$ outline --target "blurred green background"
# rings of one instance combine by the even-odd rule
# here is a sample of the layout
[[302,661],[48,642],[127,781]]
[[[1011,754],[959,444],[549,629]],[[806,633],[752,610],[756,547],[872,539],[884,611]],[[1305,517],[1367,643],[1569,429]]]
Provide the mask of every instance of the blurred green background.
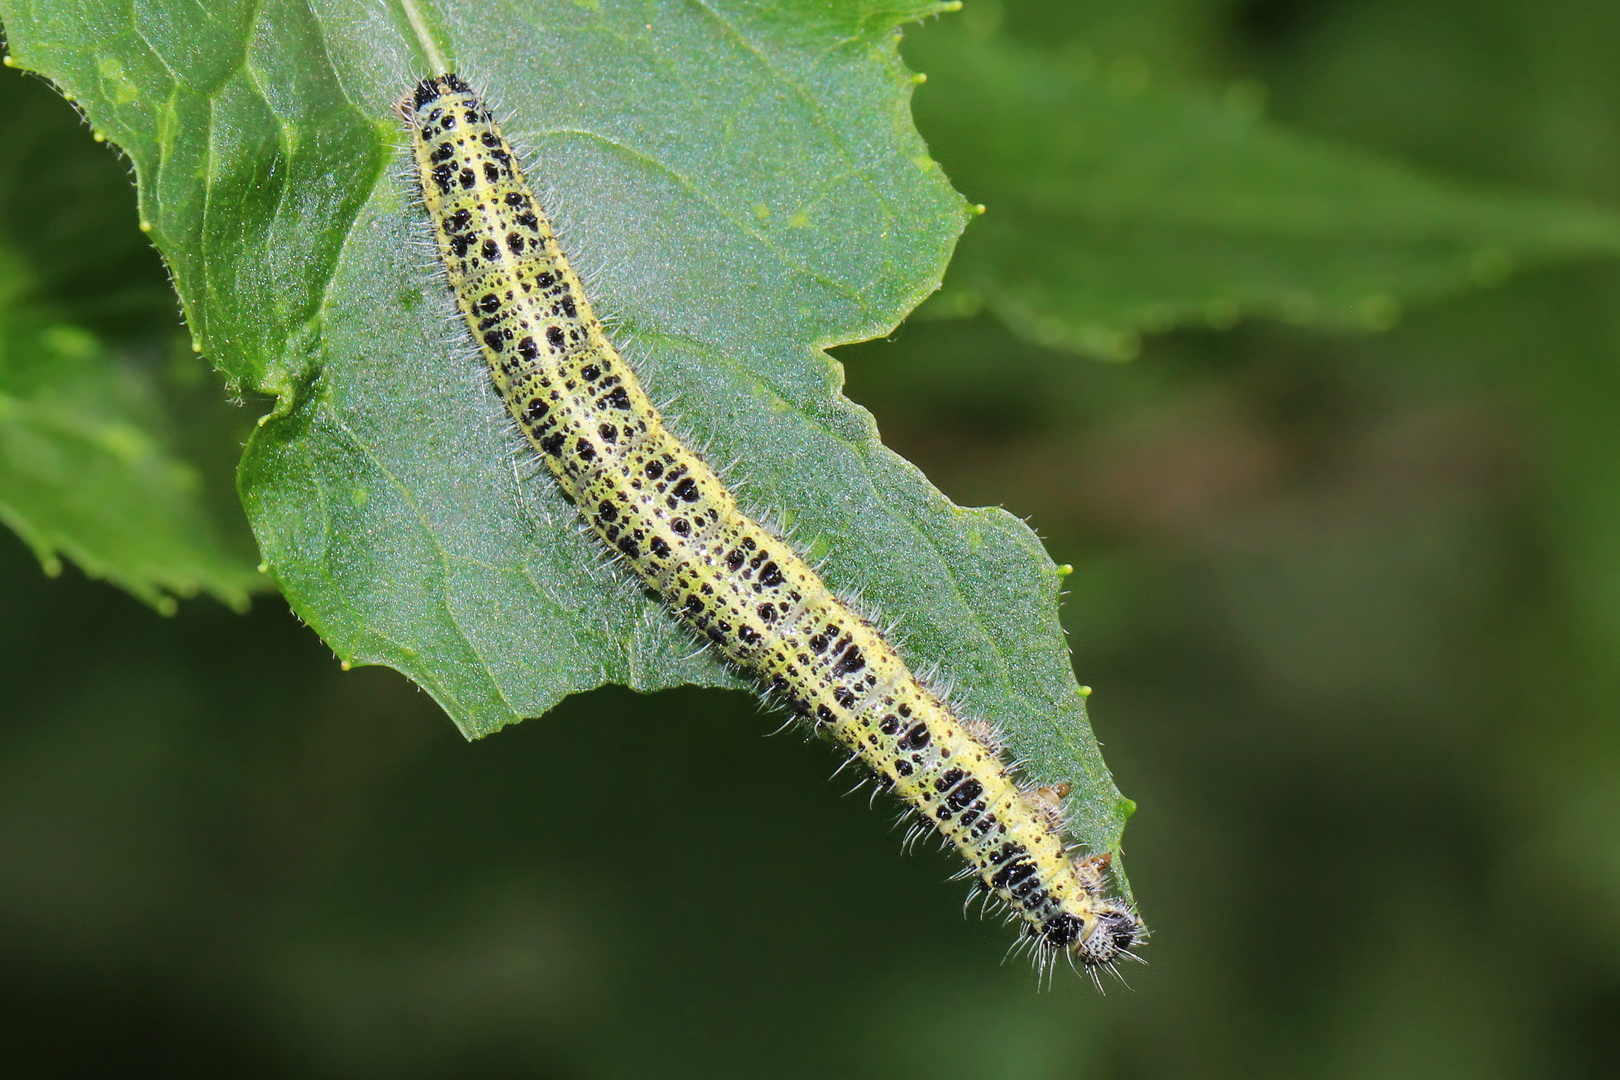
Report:
[[[1613,1075],[1620,1040],[1620,267],[1595,262],[1525,273],[1496,288],[1410,311],[1391,333],[1336,336],[1268,323],[1151,338],[1130,364],[1101,363],[1027,345],[989,320],[909,323],[891,340],[843,350],[851,396],[874,410],[887,440],[961,504],[1000,503],[1030,518],[1074,573],[1064,613],[1110,766],[1141,809],[1126,835],[1133,884],[1155,936],[1129,993],[1066,978],[1042,994],[1022,963],[999,964],[1010,932],[963,916],[943,854],[898,855],[898,830],[826,778],[836,755],[785,733],[742,694],[597,692],[478,744],[465,745],[429,699],[387,670],[340,671],[320,642],[267,596],[245,617],[197,600],[169,619],[72,569],[49,581],[20,541],[0,535],[0,1024],[17,1075],[708,1077],[1576,1077]],[[1264,85],[1273,119],[1460,178],[1614,205],[1620,201],[1620,9],[1609,0],[1158,0],[1082,6],[969,2],[981,32],[1129,61],[1174,86]],[[3,101],[62,170],[62,199],[111,224],[92,239],[54,240],[33,206],[4,206],[4,238],[27,256],[38,288],[172,386],[166,409],[225,508],[230,466],[260,403],[232,410],[181,343],[158,259],[144,248],[123,169],[41,84],[4,71]],[[924,87],[917,118],[948,174],[975,151],[935,134]]]

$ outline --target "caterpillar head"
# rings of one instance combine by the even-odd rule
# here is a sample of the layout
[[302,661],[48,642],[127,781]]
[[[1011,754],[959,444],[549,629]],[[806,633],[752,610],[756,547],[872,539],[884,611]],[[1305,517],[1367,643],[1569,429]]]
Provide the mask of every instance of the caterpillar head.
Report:
[[1131,956],[1130,950],[1146,938],[1146,929],[1138,915],[1123,903],[1112,899],[1099,900],[1093,916],[1079,938],[1070,945],[1073,957],[1089,966],[1109,965],[1122,955]]
[[1138,959],[1130,950],[1147,939],[1147,931],[1139,916],[1123,902],[1110,898],[1093,897],[1085,914],[1062,913],[1038,928],[1032,927],[1030,932],[1040,938],[1043,954],[1050,956],[1065,952],[1094,972],[1097,967],[1111,967],[1119,957]]

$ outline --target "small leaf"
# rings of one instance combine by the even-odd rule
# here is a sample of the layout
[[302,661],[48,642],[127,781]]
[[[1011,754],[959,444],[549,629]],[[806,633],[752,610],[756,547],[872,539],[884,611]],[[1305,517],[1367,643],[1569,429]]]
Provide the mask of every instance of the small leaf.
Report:
[[236,607],[246,607],[248,592],[259,584],[248,559],[228,549],[205,509],[196,471],[168,447],[166,425],[142,374],[113,358],[95,335],[66,323],[39,323],[38,314],[14,295],[21,275],[0,250],[0,295],[0,329],[0,519],[24,538],[51,574],[60,570],[59,557],[69,558],[90,576],[105,578],[166,613],[174,610],[173,594],[184,597],[205,591]]
[[1258,120],[1256,90],[1239,85],[1221,103],[1154,89],[1146,66],[1132,57],[1104,63],[1084,52],[1048,53],[970,34],[964,25],[942,25],[908,43],[907,54],[932,76],[918,103],[919,123],[960,188],[989,205],[987,215],[967,232],[945,290],[924,309],[936,318],[989,311],[1030,341],[1105,357],[1130,357],[1141,334],[1186,325],[1223,328],[1250,314],[1338,328],[1383,329],[1396,320],[1404,304],[1499,281],[1522,264],[1620,253],[1620,216],[1547,198],[1466,188],[1364,153],[1297,135]]
[[79,119],[40,81],[8,69],[0,74],[0,114],[7,118],[7,153],[0,157],[0,519],[18,532],[52,573],[64,557],[166,612],[174,608],[174,596],[208,592],[234,606],[245,605],[247,590],[264,587],[247,554],[228,541],[195,471],[176,450],[177,434],[165,398],[166,382],[152,363],[136,363],[130,353],[158,357],[175,339],[175,307],[158,260],[138,229],[126,170],[106,148],[93,144]]

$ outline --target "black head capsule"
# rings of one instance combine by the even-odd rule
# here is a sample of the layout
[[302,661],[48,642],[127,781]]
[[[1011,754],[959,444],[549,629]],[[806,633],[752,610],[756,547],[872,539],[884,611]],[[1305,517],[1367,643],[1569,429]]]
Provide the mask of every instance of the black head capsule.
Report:
[[1146,939],[1145,926],[1135,912],[1118,901],[1107,900],[1103,902],[1079,938],[1069,946],[1075,958],[1088,966],[1103,966],[1111,964],[1122,955],[1129,956],[1132,949]]

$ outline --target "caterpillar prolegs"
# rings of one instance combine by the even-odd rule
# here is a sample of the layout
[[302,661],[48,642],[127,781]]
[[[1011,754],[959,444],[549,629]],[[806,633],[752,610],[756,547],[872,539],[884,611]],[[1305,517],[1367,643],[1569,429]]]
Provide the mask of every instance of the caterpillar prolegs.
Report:
[[831,591],[791,545],[741,511],[733,494],[699,455],[673,435],[606,333],[526,181],[512,149],[478,95],[453,74],[421,82],[405,104],[424,201],[451,289],[513,419],[591,527],[670,611],[818,731],[843,745],[964,858],[987,892],[1021,918],[1039,961],[1065,955],[1095,970],[1131,953],[1146,933],[1134,910],[1105,893],[1108,856],[1074,857],[1063,837],[1058,801],[1066,789],[1021,789],[985,727],[958,716],[911,672],[889,640]]

